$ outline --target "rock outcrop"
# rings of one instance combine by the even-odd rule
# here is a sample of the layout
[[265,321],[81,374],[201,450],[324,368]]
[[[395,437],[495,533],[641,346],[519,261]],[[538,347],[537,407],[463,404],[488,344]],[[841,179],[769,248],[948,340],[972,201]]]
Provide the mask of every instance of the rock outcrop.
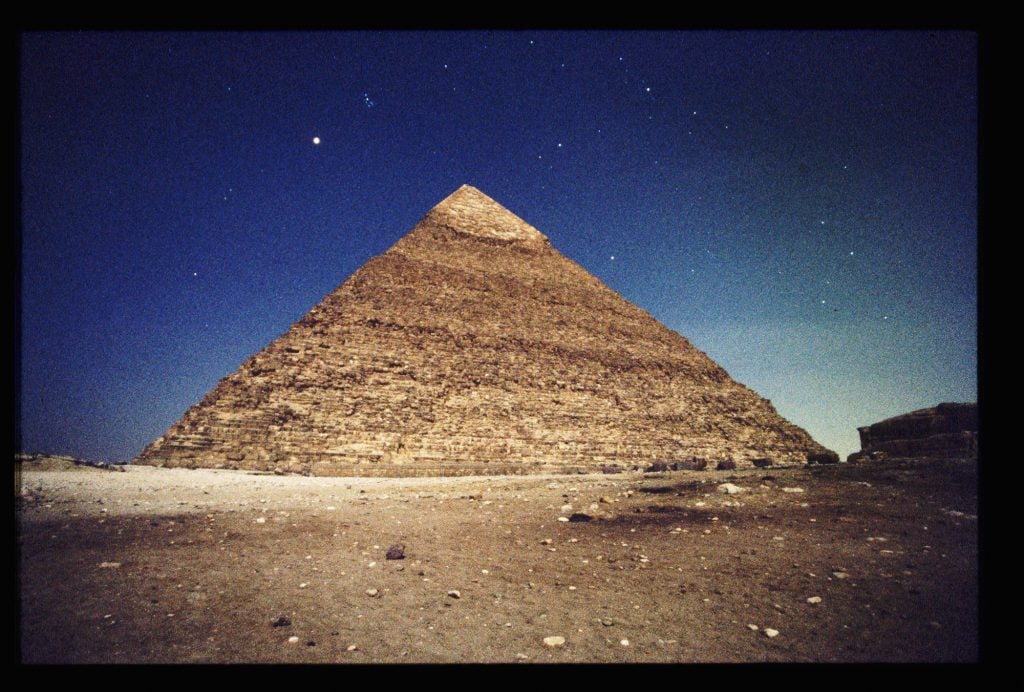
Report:
[[748,466],[755,457],[799,463],[825,450],[800,428],[783,419],[768,401],[735,381],[710,358],[554,249],[546,236],[476,189],[465,185],[440,203],[385,253],[371,259],[286,332],[228,376],[134,461],[141,464],[261,469],[324,475],[515,474],[647,465],[658,459],[733,458]]
[[853,462],[886,458],[977,458],[978,411],[976,403],[942,403],[935,407],[916,411],[887,419],[869,426],[859,428],[862,450],[851,455],[848,460]]

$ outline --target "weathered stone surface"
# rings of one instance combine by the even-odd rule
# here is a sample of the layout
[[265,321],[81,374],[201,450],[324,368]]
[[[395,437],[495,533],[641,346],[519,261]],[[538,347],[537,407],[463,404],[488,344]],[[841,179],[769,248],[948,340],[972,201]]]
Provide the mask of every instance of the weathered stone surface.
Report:
[[650,465],[656,459],[729,456],[744,465],[761,456],[797,462],[825,450],[804,431],[781,418],[770,402],[735,381],[703,353],[554,249],[547,237],[479,191],[465,185],[443,201],[385,253],[371,259],[275,341],[243,363],[138,456],[135,463],[171,466],[220,466],[323,475],[402,476],[531,473]]
[[858,428],[860,434],[862,450],[850,456],[849,461],[871,461],[889,458],[923,457],[928,458],[977,458],[978,411],[976,403],[941,403],[935,407],[916,411],[887,419],[871,425]]

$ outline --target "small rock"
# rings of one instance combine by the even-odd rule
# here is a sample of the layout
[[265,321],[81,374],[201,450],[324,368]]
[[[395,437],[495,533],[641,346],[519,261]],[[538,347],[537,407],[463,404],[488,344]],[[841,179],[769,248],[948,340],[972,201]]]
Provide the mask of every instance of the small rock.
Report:
[[608,504],[612,504],[616,501],[612,498],[608,496],[602,496],[599,500],[600,503]]
[[118,562],[102,562],[99,566],[100,568],[109,569],[113,569],[120,568],[122,563]]
[[544,539],[539,543],[542,545],[551,545],[552,543],[552,539],[548,538],[549,539]]
[[347,647],[346,651],[351,652],[357,651],[358,650],[358,646],[354,644],[352,644]]
[[566,513],[571,512],[573,508],[571,504],[564,504],[560,509],[561,512]]
[[371,597],[377,597],[379,594],[379,590],[375,588],[371,588],[366,590],[365,594]]
[[296,636],[292,636],[288,638],[288,642],[294,644],[294,643],[298,643],[300,637]]
[[736,465],[735,461],[727,459],[718,462],[716,466],[716,470],[736,470]]
[[834,571],[831,575],[837,579],[845,579],[849,577],[849,573],[842,571]]
[[524,660],[529,659],[527,655],[520,652],[516,654],[516,658],[520,660]]
[[386,553],[386,560],[400,560],[405,558],[405,546],[402,544],[397,544],[390,546]]
[[543,642],[546,646],[554,648],[560,647],[564,645],[566,641],[564,637],[560,636],[550,636],[544,638]]
[[615,623],[614,622],[611,618],[601,618],[600,621],[601,624],[606,627],[611,626]]
[[822,602],[822,598],[818,596],[813,596],[806,599],[808,604],[818,604]]
[[577,512],[572,514],[568,519],[569,522],[588,522],[592,520],[593,516],[581,512]]
[[620,645],[625,646],[629,646],[629,640],[624,638],[625,639],[620,640]]
[[570,520],[569,518],[564,516],[560,516],[557,520],[560,522],[569,522]]
[[803,493],[806,491],[802,488],[798,487],[785,487],[781,490],[786,493]]
[[723,493],[730,494],[736,494],[743,491],[744,489],[731,483],[725,483],[718,486],[718,491]]
[[307,583],[303,582],[305,583],[300,583],[299,587],[300,589],[304,589],[308,587],[308,583]]
[[768,638],[773,638],[779,635],[779,631],[771,628],[765,628],[763,631]]
[[287,615],[283,615],[271,621],[271,626],[275,628],[282,627],[287,627],[292,624],[290,619]]
[[265,517],[260,517],[256,518],[255,523],[259,524],[263,524],[267,521]]
[[454,599],[460,599],[461,595],[460,591],[456,590],[449,590],[447,593],[448,596]]
[[754,624],[748,624],[746,627],[752,631],[757,632],[759,629],[758,625]]

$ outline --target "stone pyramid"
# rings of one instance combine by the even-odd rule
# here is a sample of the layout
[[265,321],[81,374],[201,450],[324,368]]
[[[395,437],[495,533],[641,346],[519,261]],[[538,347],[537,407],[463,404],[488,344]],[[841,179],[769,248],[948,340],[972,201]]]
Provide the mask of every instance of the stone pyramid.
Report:
[[475,188],[464,185],[430,211],[405,237],[365,264],[282,335],[224,379],[134,461],[152,465],[241,468],[328,475],[423,475],[516,474],[632,466],[699,457],[713,462],[730,457],[741,467],[766,456],[777,462],[802,461],[825,450],[802,429],[781,418],[770,403],[736,381],[706,355],[553,248],[547,237]]

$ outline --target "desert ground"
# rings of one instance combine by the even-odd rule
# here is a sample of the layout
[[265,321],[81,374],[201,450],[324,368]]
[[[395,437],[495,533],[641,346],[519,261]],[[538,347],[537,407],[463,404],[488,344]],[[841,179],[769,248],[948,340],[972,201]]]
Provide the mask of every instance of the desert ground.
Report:
[[[20,654],[23,663],[272,663],[887,662],[978,660],[977,466],[966,462],[888,462],[739,470],[514,477],[404,478],[333,478],[265,475],[242,471],[129,467],[122,473],[84,467],[61,470],[20,469],[16,478]],[[404,559],[387,559],[394,545],[404,545]]]

